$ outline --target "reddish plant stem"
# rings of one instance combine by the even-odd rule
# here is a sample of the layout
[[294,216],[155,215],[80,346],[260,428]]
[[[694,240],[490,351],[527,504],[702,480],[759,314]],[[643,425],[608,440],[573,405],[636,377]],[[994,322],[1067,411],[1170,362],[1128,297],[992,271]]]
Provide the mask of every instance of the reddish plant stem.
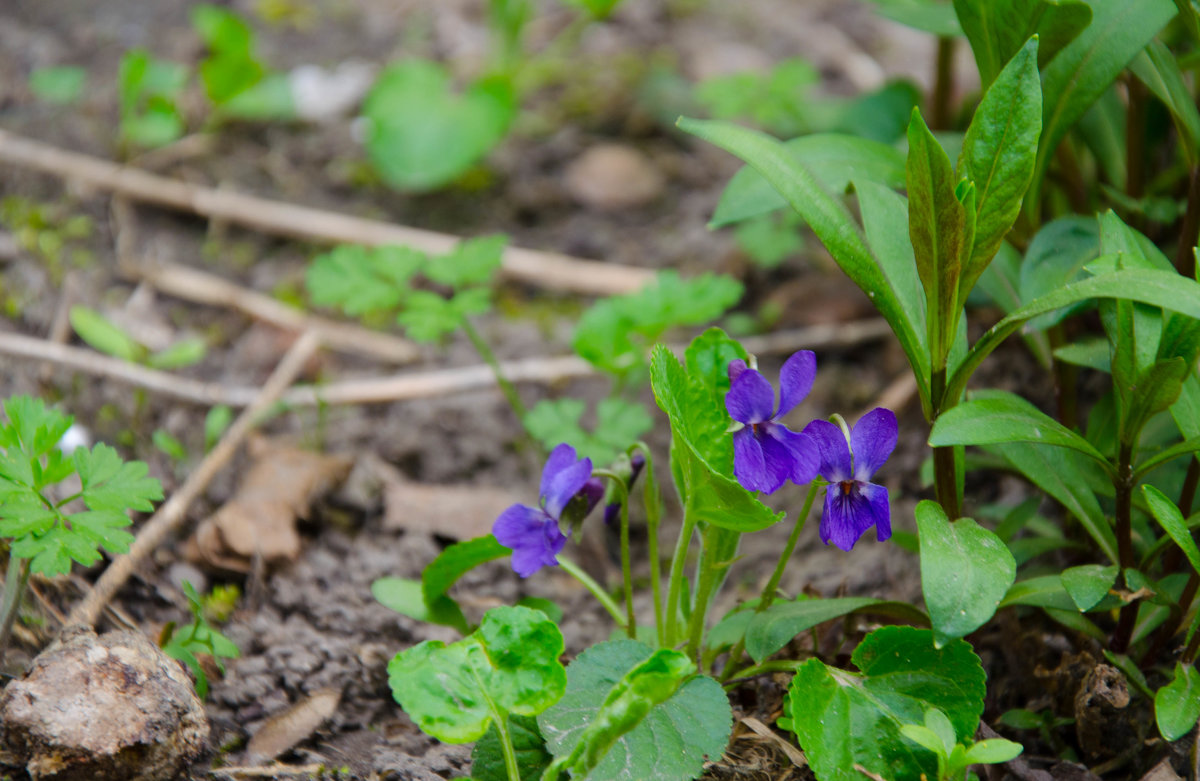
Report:
[[[1125,571],[1136,566],[1132,541],[1131,505],[1134,480],[1132,466],[1132,445],[1122,443],[1119,450],[1117,475],[1114,482],[1115,492],[1115,529],[1118,545],[1118,557],[1121,571],[1118,580],[1124,588],[1128,587],[1125,578]],[[1128,647],[1136,619],[1139,604],[1136,600],[1124,605],[1120,611],[1117,628],[1111,644],[1112,650],[1117,653],[1124,653]]]
[[954,89],[954,69],[955,39],[950,37],[939,37],[937,42],[935,80],[931,101],[930,127],[939,130],[948,129],[950,125],[951,101]]
[[[1052,356],[1053,373],[1058,421],[1070,429],[1076,429],[1078,422],[1077,399],[1077,386],[1078,368]],[[1060,323],[1046,331],[1052,352],[1068,342],[1064,325]]]
[[[958,476],[953,447],[949,446],[933,447],[934,474],[936,498],[951,521],[957,520],[962,514],[958,493]],[[931,396],[933,400],[933,416],[934,422],[941,413],[954,406],[957,400],[949,400],[945,399],[946,385],[946,368],[934,370],[931,379]]]
[[1196,165],[1191,171],[1187,199],[1187,206],[1179,240],[1175,261],[1175,266],[1179,273],[1190,279],[1194,279],[1196,275],[1196,266],[1194,250],[1200,238],[1200,165]]

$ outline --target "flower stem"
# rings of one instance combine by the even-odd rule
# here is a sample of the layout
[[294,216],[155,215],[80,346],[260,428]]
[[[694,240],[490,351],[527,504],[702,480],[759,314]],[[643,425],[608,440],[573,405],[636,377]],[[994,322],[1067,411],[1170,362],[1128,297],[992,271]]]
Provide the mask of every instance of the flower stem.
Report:
[[[773,601],[786,566],[797,545],[800,534],[804,528],[813,503],[821,485],[820,481],[815,480],[811,483],[805,503],[795,523],[770,579],[762,591],[755,613],[760,613],[769,608]],[[721,680],[726,680],[733,675],[745,646],[744,634],[736,643],[731,651],[721,675]]]
[[18,561],[10,553],[8,570],[6,576],[2,604],[0,604],[0,662],[2,660],[30,574],[30,560],[24,557]]
[[763,589],[756,612],[764,612],[772,603],[785,568],[798,542],[800,534],[806,525],[806,521],[821,485],[821,481],[815,480],[811,483],[806,499],[786,544],[781,554],[771,578]]
[[696,525],[694,515],[685,503],[683,522],[676,545],[669,572],[668,589],[665,607],[667,612],[665,630],[665,647],[673,647],[678,641],[678,623],[680,607],[679,602],[682,589],[683,573],[688,550]]
[[633,585],[630,549],[629,506],[628,488],[625,478],[609,470],[593,470],[593,476],[607,479],[616,490],[620,503],[620,529],[621,561],[626,614],[626,632],[631,639],[636,639],[636,624],[633,601]]
[[654,464],[648,446],[640,442],[633,447],[642,453],[646,461],[644,469],[646,475],[643,490],[643,501],[647,519],[648,537],[648,553],[650,560],[650,575],[653,599],[657,645],[661,648],[665,646],[665,630],[663,618],[661,587],[661,563],[659,557],[658,538],[661,516],[661,497],[653,468]]
[[687,655],[703,665],[703,660],[700,655],[702,642],[708,614],[714,595],[719,588],[736,556],[741,533],[709,524],[701,535],[701,554],[697,567],[695,595],[688,627]]
[[586,588],[587,588],[610,614],[621,628],[626,628],[626,618],[616,603],[593,578],[572,561],[560,555],[557,560],[563,570],[574,577]]

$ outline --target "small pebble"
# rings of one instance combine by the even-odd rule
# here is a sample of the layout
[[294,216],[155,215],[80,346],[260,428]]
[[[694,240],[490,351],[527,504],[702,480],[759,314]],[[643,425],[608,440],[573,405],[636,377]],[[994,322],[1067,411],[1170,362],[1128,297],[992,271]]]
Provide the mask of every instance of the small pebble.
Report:
[[617,211],[645,205],[660,196],[664,188],[664,177],[648,156],[630,146],[614,144],[600,144],[590,148],[570,164],[566,170],[564,183],[569,194],[582,204],[603,211]]

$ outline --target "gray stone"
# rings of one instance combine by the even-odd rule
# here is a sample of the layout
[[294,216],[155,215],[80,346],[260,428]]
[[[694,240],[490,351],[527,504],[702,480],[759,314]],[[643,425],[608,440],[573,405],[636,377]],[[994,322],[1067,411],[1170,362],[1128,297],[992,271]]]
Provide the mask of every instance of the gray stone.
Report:
[[40,654],[26,676],[7,685],[0,699],[4,747],[23,762],[32,778],[59,781],[157,781],[174,777],[203,747],[210,731],[205,712],[184,669],[138,632],[111,632],[99,637],[89,628],[73,628]]

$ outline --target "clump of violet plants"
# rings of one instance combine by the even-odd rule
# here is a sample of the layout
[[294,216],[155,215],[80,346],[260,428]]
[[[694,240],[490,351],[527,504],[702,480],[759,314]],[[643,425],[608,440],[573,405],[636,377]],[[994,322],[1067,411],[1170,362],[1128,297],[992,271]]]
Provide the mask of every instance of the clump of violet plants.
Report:
[[[785,142],[725,122],[680,119],[679,127],[746,160],[716,210],[723,225],[792,208],[888,322],[908,360],[927,423],[932,496],[914,508],[915,534],[895,535],[919,556],[923,605],[861,597],[788,597],[777,588],[813,505],[823,491],[819,538],[849,552],[872,527],[879,543],[892,537],[894,519],[887,490],[876,481],[901,433],[894,413],[876,408],[851,424],[837,416],[796,428],[785,422],[811,388],[816,358],[802,351],[784,362],[776,392],[738,343],[714,328],[696,338],[680,359],[662,344],[650,350],[650,384],[672,430],[669,465],[656,470],[649,448],[636,444],[616,467],[605,470],[567,445],[552,449],[536,503],[508,508],[490,536],[450,546],[426,568],[419,583],[391,578],[376,584],[376,596],[404,612],[460,628],[466,638],[449,646],[426,642],[397,656],[390,669],[394,694],[424,730],[445,741],[476,740],[474,779],[686,779],[724,751],[731,713],[723,691],[769,673],[792,673],[778,727],[793,734],[819,781],[966,779],[979,764],[1009,762],[1024,746],[1006,738],[977,739],[987,694],[996,723],[1036,751],[1137,778],[1162,756],[1147,748],[1188,736],[1200,716],[1199,548],[1193,536],[1200,471],[1200,283],[1196,282],[1200,205],[1200,119],[1191,69],[1200,46],[1200,10],[1171,0],[956,0],[887,6],[889,16],[938,36],[938,78],[929,119],[913,108],[903,147],[860,136],[824,132]],[[1090,660],[1127,679],[1134,704],[1108,717],[1133,738],[1128,749],[1107,758],[1063,727],[1090,715],[1073,690],[1052,706],[986,690],[988,673],[971,643],[1012,644],[1011,632],[981,632],[999,611],[1013,611],[1034,642],[1054,634],[1061,642],[1006,655],[1012,665]],[[611,614],[622,638],[596,644],[562,668],[554,607],[540,603],[491,610],[476,628],[447,593],[463,571],[506,555],[523,578],[555,564],[581,580]],[[763,500],[786,482],[809,485],[807,497],[763,593],[718,618],[709,615],[743,536],[785,520]],[[602,500],[620,525],[623,581],[615,597],[572,564],[567,548],[589,511]],[[971,387],[976,371],[1009,336],[1020,332],[1043,376],[1051,412],[1010,390]],[[848,663],[791,641],[825,622],[859,612],[889,621],[858,639]],[[635,614],[629,528],[635,454],[645,461],[640,471],[653,616]],[[954,126],[949,52],[964,37],[974,53],[982,87]],[[999,468],[1027,481],[1024,500],[1000,507],[967,490],[992,481],[966,478]],[[663,556],[660,483],[668,474],[683,513],[672,549]],[[463,731],[449,723],[473,701],[486,701],[486,716]],[[1107,391],[1097,397],[1081,393],[1080,373],[1107,375]],[[438,654],[438,677],[415,661]]]
[[[457,576],[484,561],[507,556],[522,579],[554,565],[578,579],[606,607],[624,638],[596,644],[564,669],[557,661],[563,642],[549,615],[522,608],[490,610],[478,629],[461,623],[467,638],[450,646],[429,640],[398,655],[389,668],[394,694],[424,730],[444,741],[478,740],[474,778],[560,778],[563,771],[596,778],[692,778],[723,752],[731,730],[731,709],[721,684],[778,669],[798,669],[801,661],[767,660],[795,636],[822,622],[857,612],[895,616],[916,626],[888,628],[894,641],[930,650],[892,678],[880,674],[879,686],[911,697],[915,710],[896,712],[868,698],[853,705],[891,724],[891,744],[903,743],[901,725],[922,725],[926,710],[949,714],[960,742],[969,744],[983,708],[982,667],[963,640],[936,650],[926,614],[912,606],[860,598],[818,600],[779,598],[778,587],[818,494],[825,493],[819,535],[849,552],[872,526],[881,543],[891,535],[891,512],[886,488],[870,482],[897,444],[896,415],[882,407],[866,413],[851,429],[839,415],[794,430],[784,420],[807,397],[818,369],[814,353],[800,350],[782,365],[778,394],[740,344],[715,327],[696,338],[680,360],[661,344],[651,351],[650,376],[654,393],[672,428],[670,476],[683,511],[664,573],[660,569],[663,500],[652,455],[644,443],[635,445],[611,468],[599,468],[566,443],[553,448],[544,466],[536,503],[512,505],[497,518],[491,536],[452,545],[427,567],[417,588],[398,578],[376,582],[376,596],[406,613],[463,620],[446,591]],[[788,482],[809,486],[808,496],[762,595],[713,624],[709,611],[737,553],[740,536],[769,528],[784,518],[762,501]],[[567,553],[568,542],[603,500],[607,518],[620,525],[623,582],[617,600],[582,570]],[[629,505],[641,477],[653,616],[635,615]],[[446,725],[447,714],[487,690],[487,719],[464,731]],[[525,704],[505,681],[541,681],[537,704]],[[677,757],[653,749],[665,734],[682,747]],[[451,682],[437,683],[424,660],[434,655]],[[512,622],[501,653],[494,622]],[[913,765],[936,771],[937,759],[931,753]],[[522,768],[519,758],[535,755],[544,764]],[[913,680],[921,680],[920,691],[905,692]]]

